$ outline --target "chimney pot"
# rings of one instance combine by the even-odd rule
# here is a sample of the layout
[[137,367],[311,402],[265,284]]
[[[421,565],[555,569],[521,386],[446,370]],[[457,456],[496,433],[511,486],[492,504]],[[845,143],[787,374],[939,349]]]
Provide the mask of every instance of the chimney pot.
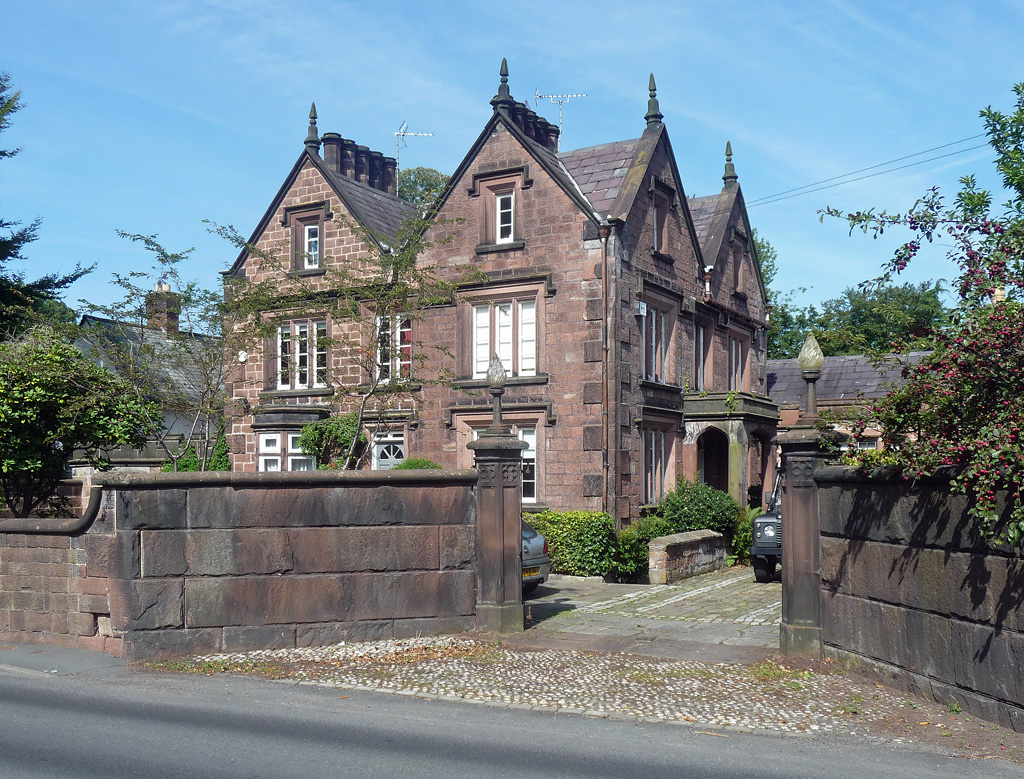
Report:
[[164,282],[158,282],[154,291],[147,294],[145,300],[148,327],[158,329],[167,334],[177,334],[179,330],[179,320],[181,301],[180,294],[171,291],[170,286]]

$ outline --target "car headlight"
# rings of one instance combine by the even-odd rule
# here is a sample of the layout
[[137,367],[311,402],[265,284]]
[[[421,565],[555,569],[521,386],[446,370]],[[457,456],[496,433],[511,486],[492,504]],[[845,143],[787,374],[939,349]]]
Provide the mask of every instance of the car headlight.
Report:
[[769,538],[774,538],[776,534],[776,530],[774,525],[764,525],[763,529],[765,536]]

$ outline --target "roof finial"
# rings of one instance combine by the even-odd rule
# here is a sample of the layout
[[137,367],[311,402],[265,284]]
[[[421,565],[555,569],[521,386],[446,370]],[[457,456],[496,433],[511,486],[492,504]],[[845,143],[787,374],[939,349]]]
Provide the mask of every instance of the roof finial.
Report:
[[664,116],[660,113],[659,103],[656,94],[656,83],[652,72],[649,81],[649,97],[647,113],[645,116],[648,126],[660,123]]
[[508,68],[506,58],[503,58],[500,69],[500,73],[501,81],[497,93],[490,102],[495,110],[503,109],[507,111],[513,107],[515,102],[511,96],[508,84]]
[[732,159],[731,141],[727,141],[726,150],[725,149],[726,159],[725,172],[722,178],[725,183],[726,188],[733,186],[737,183],[738,179]]
[[319,154],[320,147],[321,143],[318,135],[317,124],[317,114],[315,102],[311,104],[309,116],[309,126],[305,146],[311,154]]

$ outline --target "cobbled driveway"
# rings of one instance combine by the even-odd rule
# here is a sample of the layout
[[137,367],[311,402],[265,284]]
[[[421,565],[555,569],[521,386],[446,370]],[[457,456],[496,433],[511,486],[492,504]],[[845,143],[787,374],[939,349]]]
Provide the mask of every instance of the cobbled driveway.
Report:
[[527,630],[522,636],[510,638],[509,643],[532,647],[627,652],[674,659],[690,659],[717,662],[751,662],[777,653],[781,607],[781,583],[757,584],[749,568],[739,567],[689,579],[674,585],[641,585],[607,584],[599,579],[557,576],[526,599]]

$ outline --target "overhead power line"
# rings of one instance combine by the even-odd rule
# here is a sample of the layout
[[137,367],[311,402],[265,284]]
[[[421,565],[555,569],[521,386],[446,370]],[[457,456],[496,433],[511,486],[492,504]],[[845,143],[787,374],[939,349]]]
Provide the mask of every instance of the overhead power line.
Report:
[[[748,208],[759,205],[763,205],[847,184],[952,156],[985,147],[989,144],[982,144],[951,152],[871,174],[850,179],[848,177],[867,171],[886,166],[938,150],[976,139],[986,134],[982,133],[971,137],[933,147],[913,154],[907,155],[885,162],[863,168],[844,174],[832,177],[809,184],[756,199],[747,204]],[[828,186],[818,186],[826,183],[837,182]],[[843,182],[838,179],[849,179]]]

